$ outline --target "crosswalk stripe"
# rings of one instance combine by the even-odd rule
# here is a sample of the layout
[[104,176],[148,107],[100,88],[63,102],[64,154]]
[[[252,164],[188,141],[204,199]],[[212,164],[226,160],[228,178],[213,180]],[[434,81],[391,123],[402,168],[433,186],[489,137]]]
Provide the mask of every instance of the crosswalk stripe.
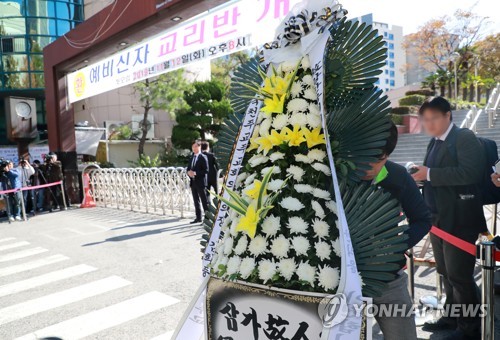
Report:
[[59,262],[64,261],[69,259],[69,258],[60,254],[52,255],[48,257],[24,263],[3,268],[0,268],[0,277],[3,277],[23,272],[38,268]]
[[179,300],[159,292],[151,292],[140,296],[76,317],[31,333],[18,338],[15,340],[33,340],[51,336],[57,336],[58,338],[75,340],[80,339],[145,315],[159,309],[164,308],[179,302]]
[[18,242],[1,246],[0,247],[0,251],[8,250],[11,249],[21,247],[27,245],[31,244],[30,243],[25,241],[20,241],[22,242]]
[[31,248],[26,250],[10,253],[0,256],[0,263],[14,260],[34,255],[46,252],[48,251],[47,249],[39,247],[35,247],[37,248]]
[[14,240],[17,238],[11,237],[7,238],[0,239],[0,243]]
[[96,268],[83,264],[55,271],[45,274],[27,279],[0,286],[0,297],[18,293],[24,291],[51,283],[66,279],[71,277],[80,275],[91,272],[97,270]]
[[171,340],[171,339],[173,335],[174,331],[169,331],[171,332],[167,332],[151,339],[149,340]]
[[117,276],[112,276],[107,278],[82,285],[62,291],[27,301],[14,305],[0,309],[0,326],[7,323],[33,315],[41,312],[46,311],[72,303],[113,290],[132,284],[131,282]]

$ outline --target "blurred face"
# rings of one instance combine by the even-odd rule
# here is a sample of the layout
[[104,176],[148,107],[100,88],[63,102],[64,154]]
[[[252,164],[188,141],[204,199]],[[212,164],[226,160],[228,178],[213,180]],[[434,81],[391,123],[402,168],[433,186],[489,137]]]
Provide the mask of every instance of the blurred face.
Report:
[[192,146],[192,150],[194,154],[195,153],[196,154],[200,152],[200,145],[199,145],[196,143],[195,142]]
[[438,137],[444,134],[448,129],[451,122],[450,118],[451,116],[451,111],[444,114],[442,112],[432,109],[426,109],[421,116],[421,121],[425,130],[427,134],[433,137]]
[[14,168],[14,165],[11,161],[8,166],[9,171],[10,170]]
[[369,163],[370,168],[372,169],[365,171],[366,175],[361,179],[367,181],[371,181],[375,179],[387,162],[388,156],[382,156],[378,161],[373,163]]

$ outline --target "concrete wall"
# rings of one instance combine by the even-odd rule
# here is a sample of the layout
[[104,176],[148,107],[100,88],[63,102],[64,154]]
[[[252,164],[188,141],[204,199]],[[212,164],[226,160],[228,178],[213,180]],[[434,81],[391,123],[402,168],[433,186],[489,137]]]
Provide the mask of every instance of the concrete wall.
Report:
[[[138,158],[138,141],[110,141],[108,145],[109,151],[109,162],[113,163],[115,167],[122,168],[127,168],[131,167],[129,161],[133,161],[135,162]],[[164,143],[160,141],[150,141],[145,144],[145,154],[151,157],[155,156],[159,153],[163,152],[164,148]],[[105,149],[105,142],[101,141],[99,148],[101,150]],[[103,161],[102,159],[98,159],[99,161]]]

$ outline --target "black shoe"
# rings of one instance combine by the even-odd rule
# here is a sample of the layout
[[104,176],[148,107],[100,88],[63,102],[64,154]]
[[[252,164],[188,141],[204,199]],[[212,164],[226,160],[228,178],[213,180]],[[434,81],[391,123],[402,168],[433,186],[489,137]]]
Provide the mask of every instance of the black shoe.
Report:
[[199,219],[196,219],[191,222],[189,223],[191,224],[195,224],[203,222]]
[[457,325],[456,319],[454,318],[452,318],[442,317],[438,319],[425,322],[422,328],[422,330],[430,332],[438,331],[443,330],[456,329]]
[[481,340],[481,336],[479,333],[474,335],[468,335],[463,331],[459,329],[456,329],[456,330],[444,337],[443,340]]

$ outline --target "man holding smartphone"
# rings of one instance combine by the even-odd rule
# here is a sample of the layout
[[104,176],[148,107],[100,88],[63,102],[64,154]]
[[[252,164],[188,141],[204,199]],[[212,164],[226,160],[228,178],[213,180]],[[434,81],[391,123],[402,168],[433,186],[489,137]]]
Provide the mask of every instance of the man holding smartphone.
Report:
[[493,184],[498,188],[500,188],[500,160],[496,163],[495,167],[495,171],[491,176]]

